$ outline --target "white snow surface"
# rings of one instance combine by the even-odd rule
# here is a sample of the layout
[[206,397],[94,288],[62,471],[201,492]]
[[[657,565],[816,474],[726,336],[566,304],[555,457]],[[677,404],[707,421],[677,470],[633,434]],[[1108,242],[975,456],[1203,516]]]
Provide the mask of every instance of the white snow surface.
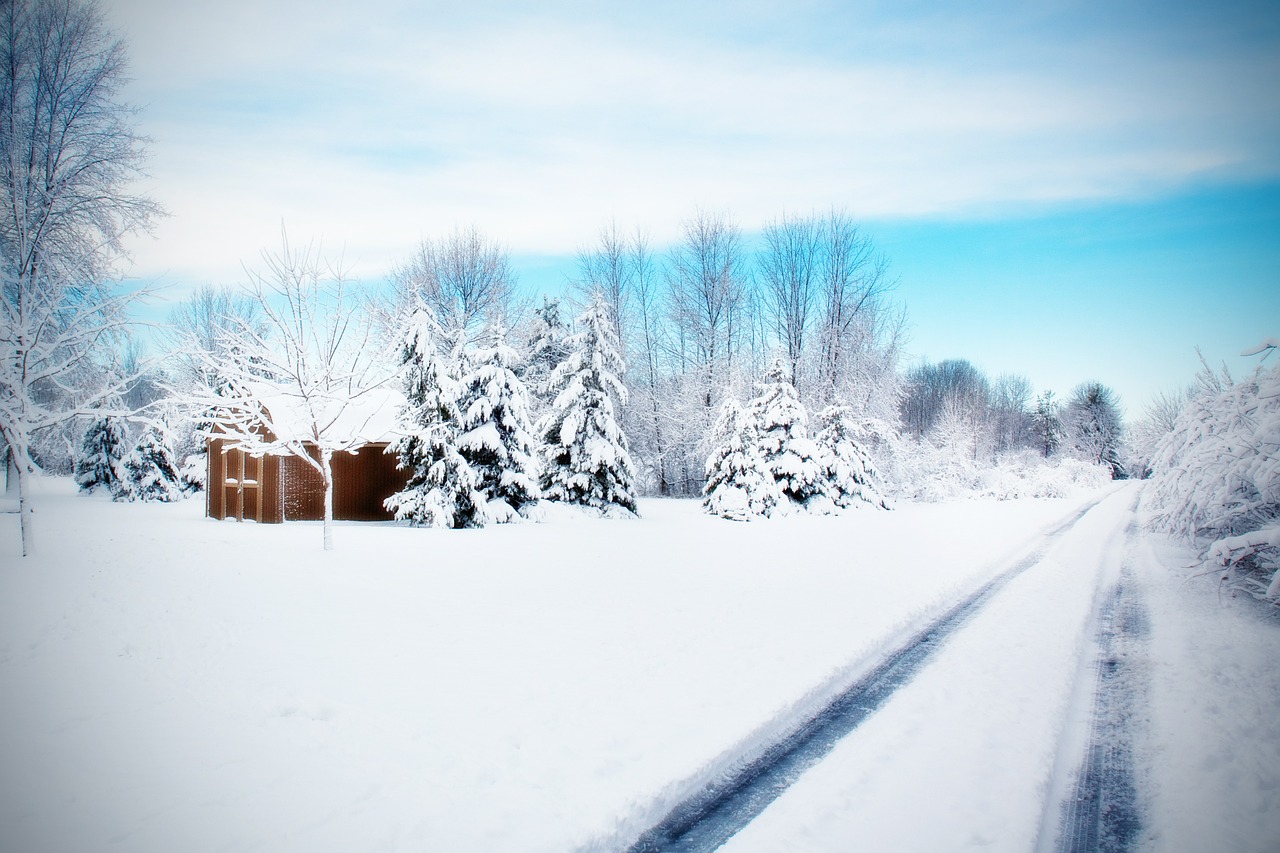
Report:
[[[0,533],[0,851],[615,850],[624,846],[736,753],[768,738],[859,674],[897,643],[1035,546],[1042,531],[1079,510],[1081,498],[927,504],[819,517],[799,515],[745,526],[705,515],[697,501],[640,501],[640,519],[614,520],[544,504],[537,523],[456,531],[383,524],[339,524],[334,552],[319,551],[310,524],[262,525],[206,520],[200,499],[174,504],[115,504],[106,496],[79,496],[69,479],[39,482],[39,555],[22,560],[12,518]],[[1280,625],[1253,601],[1220,603],[1212,580],[1188,577],[1187,554],[1147,534],[1124,546],[1135,485],[1106,498],[950,640],[937,659],[724,849],[739,850],[896,850],[1029,849],[1071,762],[1058,753],[1070,737],[1099,594],[1128,560],[1151,610],[1150,731],[1139,769],[1151,798],[1144,847],[1161,850],[1265,850],[1280,836]]]

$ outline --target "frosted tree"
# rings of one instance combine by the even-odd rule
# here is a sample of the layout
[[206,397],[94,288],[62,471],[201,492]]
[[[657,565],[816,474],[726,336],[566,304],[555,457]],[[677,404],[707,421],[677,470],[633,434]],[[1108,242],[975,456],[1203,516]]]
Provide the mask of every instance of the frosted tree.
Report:
[[[255,454],[286,454],[298,458],[320,476],[324,495],[323,538],[325,551],[333,549],[333,454],[358,449],[366,440],[352,425],[353,418],[363,417],[372,392],[390,382],[395,373],[372,343],[372,324],[360,315],[342,271],[324,262],[315,246],[294,249],[283,230],[281,250],[263,253],[264,272],[250,272],[261,319],[257,325],[241,320],[227,336],[226,360],[216,366],[225,381],[219,389],[196,387],[189,402],[198,410],[209,411],[217,429],[208,435],[228,441],[225,447]],[[274,398],[276,412],[263,405],[264,392]]]
[[114,497],[125,487],[121,462],[127,451],[125,434],[122,419],[104,415],[93,420],[84,435],[80,453],[75,463],[74,478],[82,493],[91,493],[100,487],[105,487]]
[[519,374],[531,399],[540,409],[550,404],[555,395],[547,390],[547,382],[552,372],[570,353],[566,340],[570,331],[561,318],[559,300],[544,296],[542,306],[534,309],[527,356],[519,370]]
[[159,501],[170,502],[180,500],[183,496],[181,477],[174,460],[167,435],[159,425],[152,424],[143,431],[136,446],[121,461],[123,488],[112,496],[117,500]]
[[[1158,444],[1151,460],[1153,472],[1147,493],[1154,526],[1204,546],[1204,560],[1221,571],[1223,580],[1261,598],[1280,604],[1280,448],[1280,365],[1259,365],[1250,377],[1236,382],[1225,370],[1220,376],[1206,366],[1198,378],[1198,390],[1175,417],[1173,428]],[[1273,354],[1280,346],[1280,339],[1270,339],[1241,355]]]
[[0,238],[0,436],[13,454],[19,495],[19,516],[24,556],[34,550],[29,478],[40,470],[32,444],[83,416],[97,417],[136,380],[102,363],[127,326],[129,309],[141,294],[122,295],[114,290],[114,269],[127,235],[145,230],[161,210],[151,199],[128,192],[130,183],[142,174],[146,141],[134,130],[133,109],[118,98],[125,81],[125,49],[109,31],[100,5],[72,0],[11,0],[0,4]]
[[1060,446],[1064,435],[1063,426],[1058,412],[1059,408],[1052,391],[1046,391],[1037,397],[1032,415],[1032,430],[1038,447],[1046,458],[1055,452]]
[[458,437],[458,449],[479,478],[479,488],[489,502],[489,513],[493,520],[500,522],[515,520],[521,508],[541,497],[538,481],[537,449],[532,433],[525,387],[512,370],[518,356],[505,340],[505,331],[500,325],[491,329],[489,345],[476,351],[462,384],[461,431]]
[[1120,460],[1120,448],[1123,432],[1118,400],[1111,389],[1097,382],[1086,382],[1074,388],[1064,411],[1063,419],[1066,435],[1076,453],[1085,460],[1106,467],[1111,471],[1113,479],[1121,479],[1126,475]]
[[769,515],[783,498],[760,453],[758,437],[751,419],[733,395],[729,393],[722,404],[711,438],[712,450],[706,461],[706,483],[703,490],[703,505],[707,513],[739,521]]
[[635,475],[627,440],[615,416],[615,400],[622,404],[627,400],[627,390],[618,377],[626,372],[607,307],[599,293],[578,319],[576,333],[567,340],[572,352],[552,373],[548,386],[558,392],[551,408],[536,427],[541,439],[541,487],[544,498],[608,510],[616,506],[634,513],[636,506],[634,487]]
[[399,467],[411,473],[404,489],[386,499],[385,506],[399,519],[423,526],[449,528],[481,527],[488,520],[484,496],[479,487],[479,477],[456,447],[461,420],[458,399],[461,389],[450,359],[441,354],[439,347],[446,343],[431,313],[423,307],[413,312],[406,323],[401,350],[402,376],[407,403],[405,407],[406,434],[387,449],[399,455]]
[[749,405],[748,412],[758,436],[760,453],[769,472],[783,495],[793,504],[803,506],[823,492],[823,471],[817,458],[818,448],[807,436],[808,415],[788,377],[789,371],[783,360],[777,357],[773,362],[760,386],[761,392]]
[[819,414],[820,430],[815,438],[819,458],[823,471],[823,491],[836,506],[842,508],[867,506],[890,509],[877,486],[879,474],[863,444],[863,431],[853,417],[853,410],[846,406],[830,406]]

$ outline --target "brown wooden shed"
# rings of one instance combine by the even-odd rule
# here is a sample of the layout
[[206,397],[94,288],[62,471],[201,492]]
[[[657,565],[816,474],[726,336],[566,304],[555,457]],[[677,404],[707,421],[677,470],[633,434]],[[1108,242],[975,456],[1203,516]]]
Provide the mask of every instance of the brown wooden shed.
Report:
[[[323,520],[324,492],[320,474],[305,460],[287,453],[253,453],[247,449],[231,447],[232,439],[209,438],[207,444],[206,514],[211,518],[245,520],[270,523],[299,520]],[[334,520],[376,521],[393,519],[393,514],[382,505],[384,500],[405,487],[409,472],[397,470],[398,456],[386,451],[390,443],[385,425],[404,398],[393,392],[376,396],[373,406],[392,408],[377,419],[364,418],[370,441],[352,441],[352,450],[333,453]],[[319,453],[313,443],[303,443],[316,459]],[[264,429],[266,440],[274,440],[274,436]]]

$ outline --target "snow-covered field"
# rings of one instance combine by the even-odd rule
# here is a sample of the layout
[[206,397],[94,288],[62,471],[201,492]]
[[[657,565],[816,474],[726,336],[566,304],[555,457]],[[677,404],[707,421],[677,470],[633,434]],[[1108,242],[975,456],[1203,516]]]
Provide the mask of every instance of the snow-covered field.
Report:
[[[13,515],[0,528],[0,851],[609,850],[623,848],[681,797],[857,677],[916,628],[1036,548],[1045,553],[952,637],[933,663],[725,847],[732,850],[1033,849],[1075,771],[1088,713],[1098,603],[1122,572],[1141,590],[1152,628],[1141,648],[1147,675],[1137,769],[1146,817],[1140,846],[1155,850],[1275,850],[1280,839],[1280,620],[1251,602],[1220,602],[1212,579],[1188,579],[1187,553],[1130,528],[1138,486],[1070,499],[902,505],[896,510],[740,524],[706,517],[692,501],[642,501],[639,521],[605,521],[552,512],[545,523],[452,532],[355,523],[336,527],[336,551],[323,553],[316,525],[259,526],[205,520],[199,499],[175,505],[125,504],[75,495],[69,481],[49,480],[37,514],[38,556],[21,560]],[[1103,500],[1072,527],[1046,541],[1042,534],[1101,496]]]

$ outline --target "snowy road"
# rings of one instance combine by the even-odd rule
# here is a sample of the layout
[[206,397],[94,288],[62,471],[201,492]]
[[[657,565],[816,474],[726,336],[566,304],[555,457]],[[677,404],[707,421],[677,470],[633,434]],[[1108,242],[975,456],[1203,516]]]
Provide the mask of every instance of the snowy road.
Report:
[[[478,531],[426,531],[386,525],[339,525],[336,552],[321,553],[317,528],[208,522],[197,504],[125,505],[76,496],[69,483],[50,481],[41,511],[43,554],[18,561],[13,528],[0,527],[0,847],[41,853],[384,850],[624,851],[680,804],[783,737],[992,580],[1006,578],[877,708],[724,845],[723,850],[1052,850],[1095,728],[1094,692],[1109,659],[1141,678],[1142,691],[1109,708],[1126,712],[1140,825],[1133,850],[1272,852],[1280,835],[1279,619],[1221,599],[1213,582],[1188,572],[1186,550],[1131,528],[1133,485],[1107,497],[1057,535],[1052,534],[1099,495],[1053,500],[900,505],[895,511],[739,525],[703,516],[695,501],[645,501],[639,522],[610,522],[565,516]],[[1146,610],[1149,634],[1119,632],[1109,647],[1098,646],[1118,578]]]
[[[916,676],[831,751],[829,755],[721,848],[727,851],[832,850],[854,841],[866,849],[932,850],[976,848],[1015,851],[1034,850],[1057,837],[1059,805],[1051,796],[1077,768],[1078,720],[1071,719],[1091,667],[1100,603],[1107,600],[1122,568],[1133,494],[1127,490],[1114,494],[1053,535],[971,617],[956,628]],[[926,803],[928,813],[912,817]]]
[[1061,525],[1046,532],[1034,550],[953,607],[884,658],[873,670],[836,696],[826,707],[765,749],[763,754],[743,756],[735,773],[708,783],[705,788],[679,805],[628,849],[628,853],[698,853],[715,850],[750,822],[812,766],[818,763],[845,737],[888,702],[895,692],[916,678],[957,631],[981,615],[982,608],[1013,579],[1037,566],[1045,558],[1047,549],[1070,531],[1099,501],[1093,501]]

